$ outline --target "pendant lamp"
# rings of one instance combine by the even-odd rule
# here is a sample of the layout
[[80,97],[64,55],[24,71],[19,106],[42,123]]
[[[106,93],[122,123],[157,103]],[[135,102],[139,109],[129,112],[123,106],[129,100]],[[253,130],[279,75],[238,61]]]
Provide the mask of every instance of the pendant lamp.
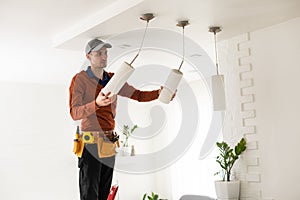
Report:
[[168,77],[165,83],[163,88],[160,93],[159,98],[159,99],[162,103],[169,104],[172,98],[175,93],[180,82],[182,78],[183,74],[180,70],[184,61],[185,54],[184,31],[185,26],[189,25],[189,23],[186,19],[185,21],[178,21],[178,22],[177,26],[182,27],[183,33],[183,52],[182,61],[178,69],[171,69],[169,73]]
[[143,37],[140,47],[136,55],[130,63],[124,62],[104,88],[103,87],[102,91],[105,95],[110,92],[111,92],[110,96],[117,94],[123,86],[127,81],[134,71],[135,70],[133,66],[132,65],[138,56],[142,48],[144,41],[146,33],[148,26],[150,20],[154,18],[154,15],[151,13],[146,13],[141,16],[140,19],[145,21],[147,22]]
[[211,26],[208,31],[214,33],[214,38],[215,52],[216,72],[217,74],[212,76],[211,79],[212,94],[213,102],[213,110],[216,111],[222,111],[226,109],[225,93],[224,82],[224,75],[220,75],[219,73],[218,58],[217,51],[216,38],[216,34],[221,31],[221,28],[217,26]]

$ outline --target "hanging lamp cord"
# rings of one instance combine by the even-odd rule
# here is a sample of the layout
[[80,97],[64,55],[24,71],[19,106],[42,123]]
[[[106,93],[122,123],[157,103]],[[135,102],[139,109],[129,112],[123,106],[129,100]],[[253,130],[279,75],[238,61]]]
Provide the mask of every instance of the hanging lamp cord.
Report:
[[183,64],[185,56],[185,42],[184,29],[184,25],[183,27],[183,54],[182,61],[179,67],[178,71],[180,71],[181,68]]
[[141,44],[137,54],[136,55],[131,62],[130,65],[132,65],[134,61],[135,61],[139,54],[142,48],[144,41],[147,29],[148,29],[149,20],[147,20],[146,28],[145,29]]
[[217,75],[219,75],[219,70],[218,67],[219,69],[218,64],[218,58],[217,51],[216,36],[216,31],[214,31],[214,37],[215,49],[215,53],[216,67]]

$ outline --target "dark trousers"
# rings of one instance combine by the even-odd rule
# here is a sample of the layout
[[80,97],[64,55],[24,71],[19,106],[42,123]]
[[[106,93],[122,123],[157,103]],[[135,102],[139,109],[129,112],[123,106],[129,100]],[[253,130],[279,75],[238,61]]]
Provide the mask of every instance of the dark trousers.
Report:
[[109,194],[112,181],[114,164],[115,162],[115,156],[108,158],[103,158],[99,159],[97,151],[97,144],[89,144],[85,146],[81,159],[79,157],[78,167],[80,168],[79,175],[80,199],[83,200],[106,200]]

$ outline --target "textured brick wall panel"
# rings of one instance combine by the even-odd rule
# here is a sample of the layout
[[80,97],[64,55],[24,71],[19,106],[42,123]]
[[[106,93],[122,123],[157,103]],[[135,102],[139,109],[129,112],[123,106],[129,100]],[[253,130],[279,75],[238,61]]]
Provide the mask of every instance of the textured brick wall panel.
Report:
[[252,66],[251,59],[251,49],[250,34],[247,33],[236,37],[228,41],[227,46],[227,50],[226,55],[223,55],[227,63],[226,69],[224,69],[225,79],[225,84],[227,107],[223,133],[224,139],[231,144],[236,143],[241,137],[245,137],[247,141],[247,149],[245,153],[238,162],[236,167],[234,169],[236,176],[241,182],[240,200],[270,200],[272,199],[262,198],[260,166],[259,157],[259,144],[256,128],[255,91],[255,82],[252,71],[255,66]]

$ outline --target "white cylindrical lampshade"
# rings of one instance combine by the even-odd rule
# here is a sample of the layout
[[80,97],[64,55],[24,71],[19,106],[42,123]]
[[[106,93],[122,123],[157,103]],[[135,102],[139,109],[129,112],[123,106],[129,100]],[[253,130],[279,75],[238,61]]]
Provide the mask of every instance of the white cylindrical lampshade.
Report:
[[218,111],[225,110],[226,108],[225,94],[224,81],[224,76],[222,75],[215,75],[211,77],[212,93],[213,103],[213,107],[214,111]]
[[165,85],[161,91],[159,96],[159,100],[164,103],[167,104],[171,101],[171,99],[175,92],[182,78],[183,74],[182,72],[176,69],[172,69],[170,72],[168,77],[165,83]]
[[101,93],[102,91],[105,95],[109,92],[111,92],[111,95],[117,94],[123,86],[127,81],[131,75],[134,71],[135,70],[131,65],[126,62],[124,62],[111,79],[107,84],[102,90]]

